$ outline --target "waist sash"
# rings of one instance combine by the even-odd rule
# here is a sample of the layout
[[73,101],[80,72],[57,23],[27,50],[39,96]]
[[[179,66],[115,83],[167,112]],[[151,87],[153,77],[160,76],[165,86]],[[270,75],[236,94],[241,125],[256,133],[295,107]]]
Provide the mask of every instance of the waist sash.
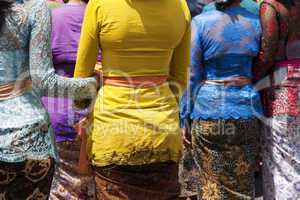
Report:
[[23,94],[27,91],[31,89],[32,85],[32,81],[30,80],[20,80],[12,82],[5,84],[0,84],[0,100],[5,100],[13,98],[19,96]]
[[204,80],[203,83],[206,84],[216,85],[229,86],[242,86],[246,85],[251,84],[251,79],[246,77],[240,76],[238,77],[234,77],[222,80]]
[[104,75],[103,82],[104,80],[104,85],[110,85],[123,87],[136,88],[148,88],[157,86],[162,84],[166,82],[168,77],[166,76],[150,76],[132,77],[105,77]]

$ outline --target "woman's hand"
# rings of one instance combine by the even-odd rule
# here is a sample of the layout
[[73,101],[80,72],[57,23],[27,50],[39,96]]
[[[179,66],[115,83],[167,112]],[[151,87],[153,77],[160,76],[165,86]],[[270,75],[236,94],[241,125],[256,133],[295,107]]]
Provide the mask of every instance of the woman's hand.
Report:
[[94,73],[95,73],[95,77],[97,81],[97,85],[96,86],[98,90],[99,90],[102,85],[103,85],[102,81],[103,79],[102,68],[102,64],[101,62],[97,62],[95,66]]
[[191,147],[192,143],[191,138],[191,134],[189,128],[183,128],[181,129],[182,133],[182,137],[184,145],[184,146],[188,148]]

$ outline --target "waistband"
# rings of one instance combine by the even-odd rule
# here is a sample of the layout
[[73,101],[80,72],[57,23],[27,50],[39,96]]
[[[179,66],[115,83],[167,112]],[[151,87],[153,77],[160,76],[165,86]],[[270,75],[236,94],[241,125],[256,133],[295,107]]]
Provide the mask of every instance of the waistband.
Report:
[[21,81],[16,81],[5,84],[0,84],[0,100],[5,100],[13,98],[21,95],[32,88],[32,81],[30,80],[19,80]]
[[246,85],[251,84],[251,79],[246,77],[240,76],[238,77],[233,77],[228,79],[220,80],[204,80],[203,83],[206,84],[216,85],[227,86],[242,86]]
[[142,76],[138,77],[103,77],[103,84],[105,85],[109,85],[122,87],[137,88],[149,88],[161,85],[167,81],[168,77],[169,76]]

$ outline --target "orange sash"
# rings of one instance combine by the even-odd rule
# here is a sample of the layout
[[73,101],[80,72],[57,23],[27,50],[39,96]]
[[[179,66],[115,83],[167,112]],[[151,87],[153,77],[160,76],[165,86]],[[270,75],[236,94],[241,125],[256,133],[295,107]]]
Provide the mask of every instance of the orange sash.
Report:
[[27,91],[31,89],[32,83],[32,81],[30,80],[19,80],[21,81],[16,81],[5,84],[0,84],[0,100],[5,100],[19,96],[23,94]]
[[104,80],[103,84],[106,85],[110,85],[123,87],[136,88],[145,88],[154,87],[162,84],[166,82],[168,77],[166,76],[150,76],[130,77],[105,77],[104,75],[103,80]]

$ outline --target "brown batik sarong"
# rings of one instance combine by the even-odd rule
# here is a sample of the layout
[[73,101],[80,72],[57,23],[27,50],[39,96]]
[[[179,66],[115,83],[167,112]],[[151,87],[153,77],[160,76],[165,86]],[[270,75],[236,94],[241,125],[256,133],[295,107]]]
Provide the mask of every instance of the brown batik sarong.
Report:
[[198,170],[193,157],[191,148],[186,148],[186,146],[183,150],[183,155],[180,163],[179,164],[179,180],[181,187],[181,192],[180,197],[185,198],[192,197],[196,197],[197,195],[197,189],[199,181],[199,177]]
[[146,165],[134,166],[112,166],[100,168],[94,168],[95,175],[96,189],[97,196],[98,200],[177,200],[179,195],[180,189],[178,181],[178,164],[171,162],[166,163],[159,163]]
[[192,141],[194,158],[199,170],[200,179],[198,188],[199,192],[199,199],[208,200],[247,200],[254,199],[255,193],[255,180],[254,176],[255,168],[255,163],[258,152],[260,131],[259,121],[255,119],[241,120],[206,120],[194,121],[192,128]]
[[47,200],[49,196],[52,180],[54,172],[54,164],[55,164],[53,159],[48,159],[46,160],[28,160],[23,162],[17,163],[12,163],[0,162],[0,199],[3,200]]

